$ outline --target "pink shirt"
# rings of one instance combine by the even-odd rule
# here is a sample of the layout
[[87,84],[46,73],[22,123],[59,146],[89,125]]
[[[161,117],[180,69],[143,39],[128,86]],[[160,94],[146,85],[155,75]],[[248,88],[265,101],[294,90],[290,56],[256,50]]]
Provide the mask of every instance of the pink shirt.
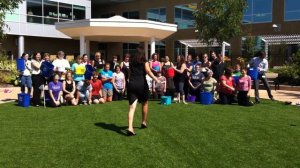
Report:
[[249,76],[245,76],[247,77],[243,77],[239,78],[239,80],[237,86],[238,91],[249,91],[249,87],[250,88],[252,83],[251,82],[251,77]]

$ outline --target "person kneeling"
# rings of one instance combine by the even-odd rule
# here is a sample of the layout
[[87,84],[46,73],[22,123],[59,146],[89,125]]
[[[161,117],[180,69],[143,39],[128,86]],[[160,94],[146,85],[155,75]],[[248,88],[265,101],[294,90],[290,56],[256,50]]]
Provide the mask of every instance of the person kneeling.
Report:
[[254,104],[248,99],[250,99],[251,83],[252,85],[251,78],[251,77],[247,75],[247,70],[243,68],[241,72],[242,74],[239,79],[237,86],[238,94],[237,99],[238,97],[238,104],[244,106],[251,106]]
[[74,106],[78,104],[78,102],[75,98],[75,94],[76,88],[75,83],[72,78],[72,74],[73,73],[69,72],[67,74],[67,78],[64,82],[63,80],[63,92],[64,98],[67,104],[69,104],[74,105]]
[[105,101],[102,97],[102,84],[101,80],[98,79],[99,74],[96,71],[93,75],[93,79],[90,82],[92,86],[92,101],[94,104],[98,104],[101,103],[101,104],[105,103]]
[[220,78],[219,93],[220,100],[220,104],[232,104],[234,101],[234,92],[235,90],[234,85],[234,81],[232,77],[232,70],[230,68],[226,68],[225,71],[224,76],[223,74]]
[[91,98],[92,94],[91,95],[92,89],[92,87],[90,83],[90,79],[85,79],[84,81],[80,81],[77,85],[77,98],[79,101],[79,103],[83,103],[84,105],[91,104],[92,102]]
[[60,100],[62,96],[63,92],[63,88],[62,84],[59,80],[59,76],[57,73],[54,77],[52,82],[50,82],[48,86],[49,90],[49,98],[50,96],[49,102],[52,107],[57,107],[61,106]]

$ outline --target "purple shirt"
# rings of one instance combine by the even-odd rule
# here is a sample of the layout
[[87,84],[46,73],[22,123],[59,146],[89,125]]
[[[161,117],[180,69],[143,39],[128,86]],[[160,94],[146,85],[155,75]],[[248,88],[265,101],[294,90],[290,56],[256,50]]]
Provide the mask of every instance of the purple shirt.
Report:
[[50,92],[51,90],[53,95],[53,96],[56,101],[58,100],[58,98],[60,91],[61,91],[63,90],[62,83],[58,81],[57,83],[51,82],[50,82],[48,86]]

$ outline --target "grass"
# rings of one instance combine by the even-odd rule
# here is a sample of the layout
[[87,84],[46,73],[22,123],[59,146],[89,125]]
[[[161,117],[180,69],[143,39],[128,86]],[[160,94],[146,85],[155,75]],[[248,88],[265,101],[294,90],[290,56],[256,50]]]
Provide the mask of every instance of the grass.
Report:
[[195,167],[240,167],[247,168],[260,167],[264,168],[271,167],[300,167],[300,115],[299,107],[282,105],[278,102],[264,101],[260,104],[253,107],[227,106],[218,105],[206,106],[195,104],[184,105],[180,104],[173,104],[169,106],[163,106],[154,101],[150,102],[148,129],[143,130],[139,129],[141,114],[139,107],[135,117],[135,123],[137,136],[131,137],[123,136],[127,123],[127,101],[100,105],[53,108],[21,108],[12,103],[0,105],[0,166],[5,168],[16,167],[40,168],[67,167],[75,168],[84,167],[88,168],[97,167]]

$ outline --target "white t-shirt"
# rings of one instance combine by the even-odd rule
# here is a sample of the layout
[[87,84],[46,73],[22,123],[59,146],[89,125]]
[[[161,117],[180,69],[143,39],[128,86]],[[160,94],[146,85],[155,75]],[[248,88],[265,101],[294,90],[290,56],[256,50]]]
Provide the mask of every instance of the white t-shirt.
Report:
[[23,73],[20,73],[24,76],[30,76],[31,75],[30,72],[32,70],[31,65],[31,61],[27,60],[25,63],[25,70],[21,72]]
[[68,61],[65,59],[57,59],[55,60],[54,60],[52,64],[53,64],[55,71],[57,68],[59,72],[63,72],[64,73],[66,72],[66,68],[70,69],[70,65]]
[[[33,75],[37,75],[40,74],[41,70],[40,72],[41,61],[39,62],[35,60],[32,60],[31,63],[32,69],[32,73]],[[36,64],[37,68],[34,67],[33,64]]]
[[123,89],[123,82],[125,78],[125,76],[123,72],[115,73],[117,72],[113,73],[113,78],[115,78],[115,82],[117,87],[117,89]]

